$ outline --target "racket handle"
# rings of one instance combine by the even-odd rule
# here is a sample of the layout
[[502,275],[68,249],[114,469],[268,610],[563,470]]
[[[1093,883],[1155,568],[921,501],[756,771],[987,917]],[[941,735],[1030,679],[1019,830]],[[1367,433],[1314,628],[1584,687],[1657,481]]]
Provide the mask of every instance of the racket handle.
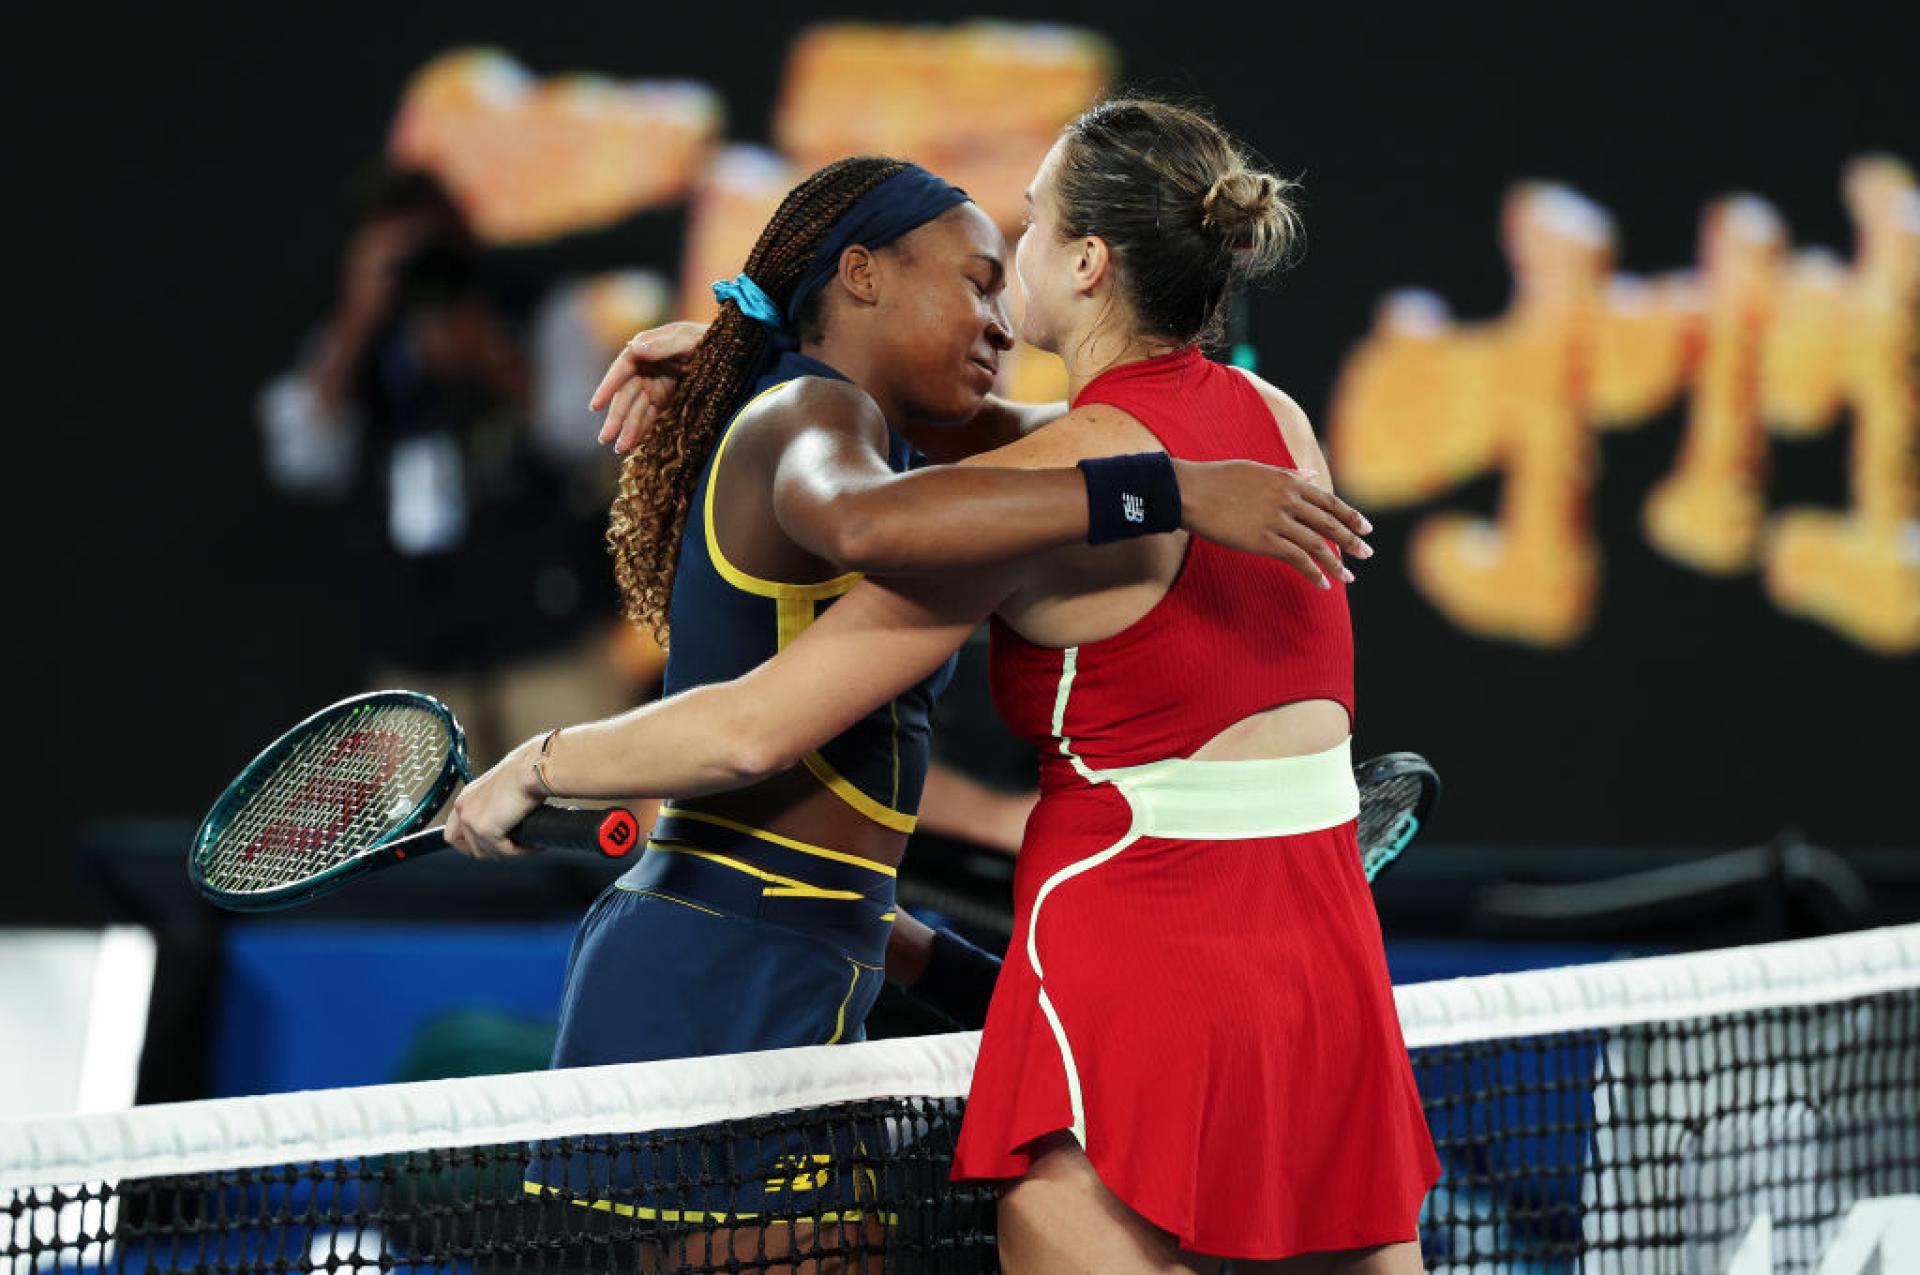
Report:
[[623,808],[576,808],[547,805],[535,810],[512,831],[511,839],[518,844],[543,850],[566,850],[595,852],[614,858],[623,857],[639,843],[639,828],[635,815]]

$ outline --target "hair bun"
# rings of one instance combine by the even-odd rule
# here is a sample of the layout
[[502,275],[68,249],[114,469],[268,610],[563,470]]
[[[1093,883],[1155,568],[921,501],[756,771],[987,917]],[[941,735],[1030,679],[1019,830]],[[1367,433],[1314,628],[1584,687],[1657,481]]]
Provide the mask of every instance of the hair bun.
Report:
[[1281,184],[1276,177],[1242,167],[1223,173],[1214,180],[1202,199],[1201,229],[1233,247],[1251,247],[1258,236],[1258,229],[1273,218]]
[[1299,217],[1293,206],[1294,183],[1279,177],[1199,109],[1145,98],[1114,98],[1090,108],[1064,129],[1052,178],[1059,239],[1097,236],[1109,244],[1138,330],[1182,343],[1216,338],[1223,330],[1228,298],[1240,287],[1261,279],[1286,262],[1299,236]]

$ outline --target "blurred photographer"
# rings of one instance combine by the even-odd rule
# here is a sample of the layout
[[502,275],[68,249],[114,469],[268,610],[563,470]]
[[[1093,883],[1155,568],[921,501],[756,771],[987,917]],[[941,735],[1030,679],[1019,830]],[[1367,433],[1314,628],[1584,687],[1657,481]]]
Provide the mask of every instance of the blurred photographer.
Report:
[[619,711],[634,700],[613,667],[611,639],[616,609],[601,536],[611,479],[571,421],[540,429],[535,404],[550,401],[511,292],[490,275],[468,223],[440,183],[423,172],[391,172],[376,183],[345,253],[336,307],[295,365],[268,385],[258,400],[268,474],[284,492],[350,502],[355,511],[349,567],[360,585],[370,684],[406,686],[445,699],[467,727],[475,765],[489,766],[509,743],[559,724]]

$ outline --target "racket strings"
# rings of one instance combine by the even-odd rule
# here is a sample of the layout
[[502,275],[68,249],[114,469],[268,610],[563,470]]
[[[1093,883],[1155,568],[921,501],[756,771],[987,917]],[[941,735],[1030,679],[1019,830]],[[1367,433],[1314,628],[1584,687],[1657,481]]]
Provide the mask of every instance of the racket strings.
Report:
[[445,776],[453,741],[443,718],[428,709],[404,704],[364,704],[318,725],[265,774],[259,775],[228,823],[203,852],[202,874],[210,886],[233,893],[267,890],[322,873],[384,842],[403,829]]
[[1365,788],[1361,805],[1357,838],[1363,854],[1363,864],[1370,875],[1398,855],[1418,826],[1416,813],[1425,798],[1426,784],[1421,775],[1409,773],[1370,783]]

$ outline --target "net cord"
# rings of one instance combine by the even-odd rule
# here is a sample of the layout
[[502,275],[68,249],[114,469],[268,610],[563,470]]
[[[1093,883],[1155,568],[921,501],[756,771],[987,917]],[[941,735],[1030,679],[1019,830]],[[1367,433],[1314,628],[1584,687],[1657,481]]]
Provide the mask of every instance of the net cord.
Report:
[[879,1098],[961,1098],[967,1090],[980,1035],[976,1032],[723,1056],[166,1104],[109,1114],[0,1120],[0,1190],[325,1161],[429,1148],[453,1148],[619,1132],[694,1126],[840,1102]]
[[1402,1030],[1409,1050],[1475,1040],[1495,1040],[1604,1029],[1637,1024],[1738,1014],[1767,1009],[1843,1001],[1920,987],[1920,923],[1820,938],[1409,985],[1394,989]]
[[[944,1035],[716,1057],[160,1105],[116,1113],[0,1120],[0,1190],[332,1160],[434,1147],[449,1148],[696,1125],[867,1098],[964,1098],[979,1043],[979,1033]],[[1559,1033],[1847,1000],[1920,986],[1920,923],[1834,937],[1411,985],[1395,990],[1409,1048]]]

